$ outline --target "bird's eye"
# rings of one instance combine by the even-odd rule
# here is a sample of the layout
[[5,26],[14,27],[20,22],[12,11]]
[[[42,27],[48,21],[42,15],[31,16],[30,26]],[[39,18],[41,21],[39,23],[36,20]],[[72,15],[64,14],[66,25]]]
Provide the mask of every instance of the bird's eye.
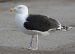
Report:
[[23,7],[18,7],[18,9],[21,9]]

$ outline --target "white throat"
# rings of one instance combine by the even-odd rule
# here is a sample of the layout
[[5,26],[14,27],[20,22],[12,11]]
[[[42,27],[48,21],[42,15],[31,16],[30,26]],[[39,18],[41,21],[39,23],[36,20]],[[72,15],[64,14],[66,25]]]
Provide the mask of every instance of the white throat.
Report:
[[16,13],[15,18],[17,25],[22,27],[24,23],[24,21],[25,23],[28,16],[28,12],[25,12],[20,14]]

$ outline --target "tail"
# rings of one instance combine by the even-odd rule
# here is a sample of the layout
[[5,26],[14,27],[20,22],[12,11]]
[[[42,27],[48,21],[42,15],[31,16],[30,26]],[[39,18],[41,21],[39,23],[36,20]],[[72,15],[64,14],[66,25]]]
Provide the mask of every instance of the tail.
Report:
[[62,26],[62,30],[65,31],[67,31],[73,28],[74,27],[68,26]]
[[62,26],[60,22],[58,20],[59,27],[55,29],[58,30],[67,31],[73,28],[74,27],[68,26]]

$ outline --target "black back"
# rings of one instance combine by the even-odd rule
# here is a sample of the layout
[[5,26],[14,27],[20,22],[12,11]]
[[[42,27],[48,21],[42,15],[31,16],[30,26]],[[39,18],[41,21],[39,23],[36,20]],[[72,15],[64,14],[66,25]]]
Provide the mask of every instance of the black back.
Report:
[[34,30],[43,31],[41,32],[47,31],[53,27],[56,26],[57,28],[57,24],[55,22],[54,26],[52,26],[54,21],[56,20],[50,18],[50,20],[47,16],[39,15],[29,15],[29,16],[26,20],[28,21],[24,23],[24,27],[29,30]]

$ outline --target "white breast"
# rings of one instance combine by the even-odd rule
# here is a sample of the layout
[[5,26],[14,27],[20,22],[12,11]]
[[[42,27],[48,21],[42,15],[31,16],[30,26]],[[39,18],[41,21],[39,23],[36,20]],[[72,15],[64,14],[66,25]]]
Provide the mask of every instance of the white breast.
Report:
[[25,34],[29,34],[30,35],[34,34],[35,31],[29,30],[28,30],[24,27],[24,23],[25,23],[28,16],[25,16],[18,14],[15,16],[15,20],[17,25]]

